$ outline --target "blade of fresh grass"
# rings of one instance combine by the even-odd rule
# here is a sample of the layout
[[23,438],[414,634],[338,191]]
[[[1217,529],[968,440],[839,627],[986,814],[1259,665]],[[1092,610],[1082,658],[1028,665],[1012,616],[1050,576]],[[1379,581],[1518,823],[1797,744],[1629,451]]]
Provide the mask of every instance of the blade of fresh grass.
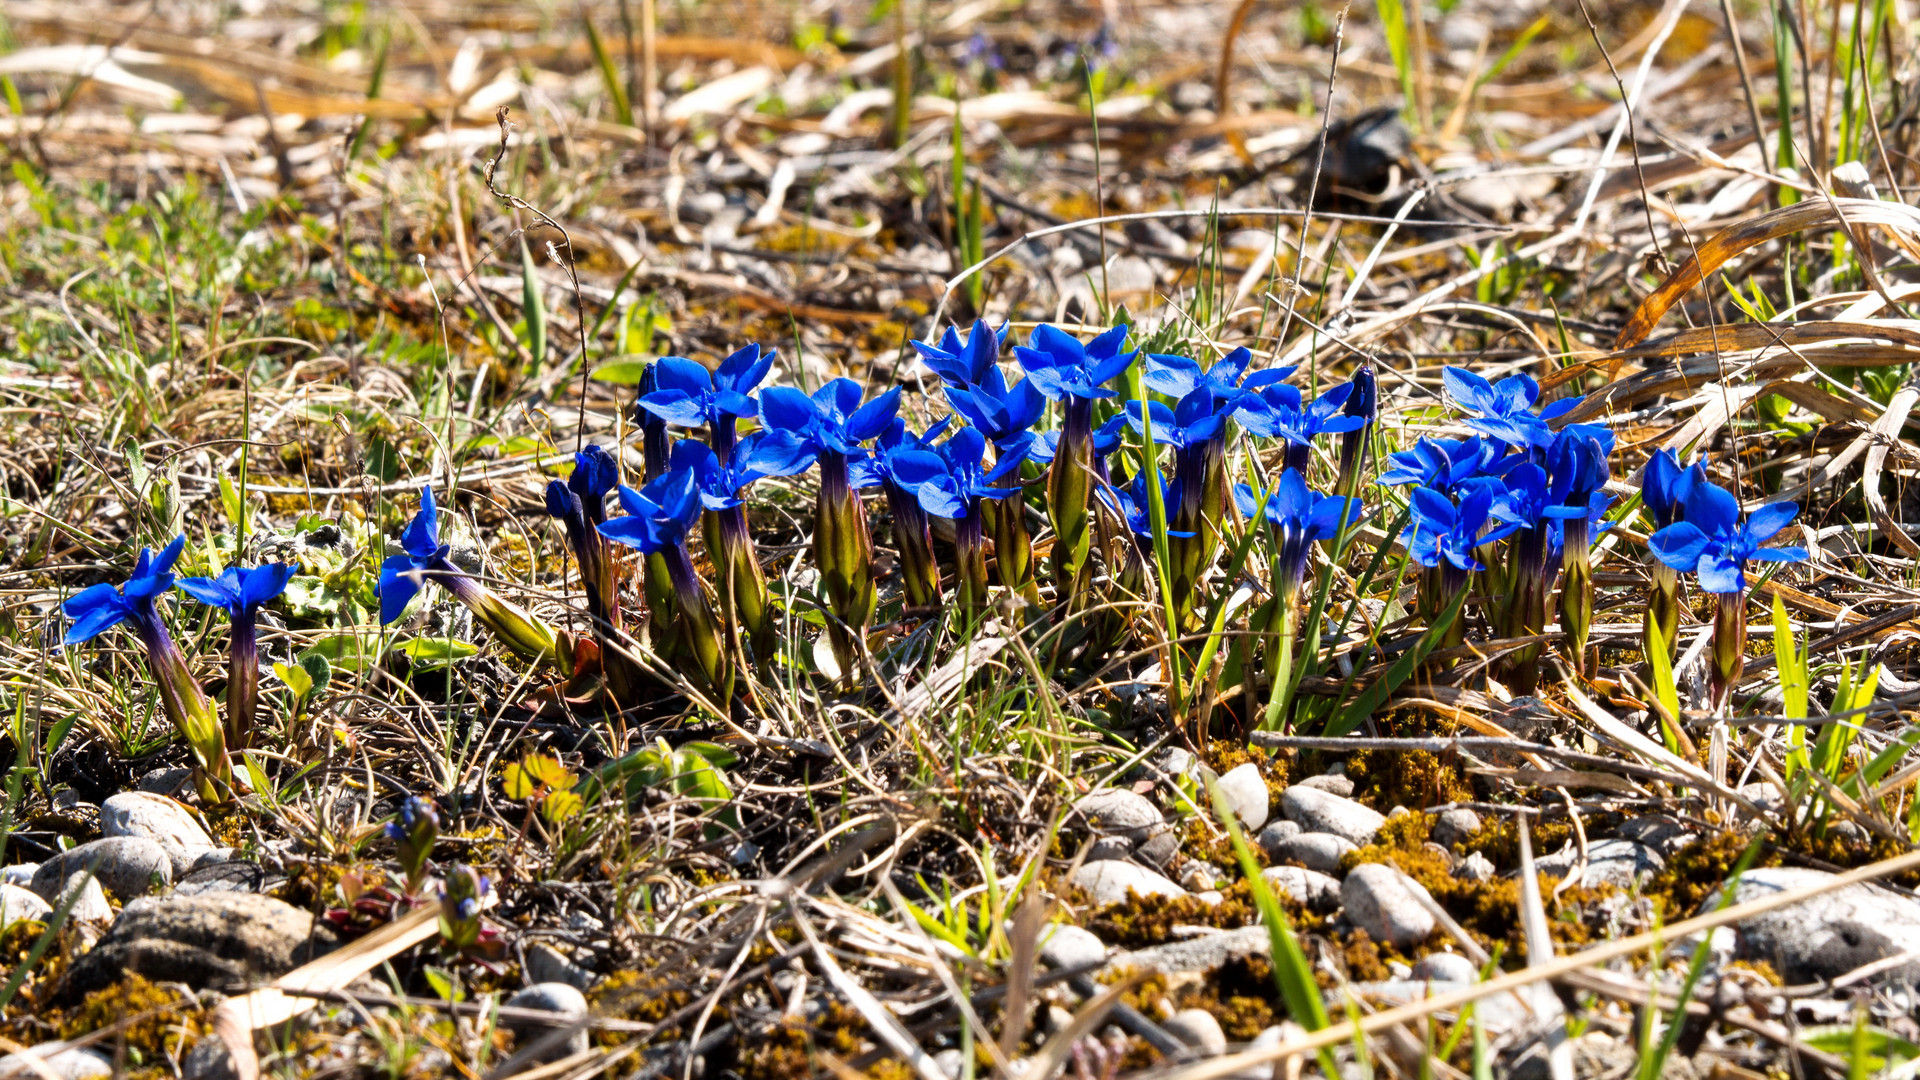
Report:
[[[1290,921],[1261,876],[1261,869],[1240,827],[1237,817],[1222,795],[1215,780],[1209,776],[1207,783],[1215,815],[1224,826],[1257,908],[1270,936],[1273,978],[1291,1018],[1309,1031],[1318,1031],[1328,1027],[1329,1020],[1311,964],[1293,931]],[[1329,1051],[1322,1049],[1319,1057],[1328,1076],[1340,1075]]]
[[[1643,1055],[1640,1075],[1646,1080],[1656,1080],[1663,1075],[1664,1063],[1671,1055],[1684,1028],[1687,1006],[1704,971],[1711,952],[1712,931],[1702,935],[1692,954],[1687,975],[1676,997],[1673,1023],[1669,1024],[1658,1045],[1651,1055]],[[1723,911],[1732,904],[1738,882],[1754,862],[1766,837],[1763,831],[1757,834],[1745,849],[1722,889],[1716,912]],[[1650,1002],[1645,1014],[1651,1018],[1658,1009]]]

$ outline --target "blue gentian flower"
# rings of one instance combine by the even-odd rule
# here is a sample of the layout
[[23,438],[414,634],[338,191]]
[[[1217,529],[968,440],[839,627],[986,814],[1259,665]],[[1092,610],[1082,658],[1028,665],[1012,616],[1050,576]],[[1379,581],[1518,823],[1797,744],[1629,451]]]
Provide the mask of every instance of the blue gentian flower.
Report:
[[775,475],[789,475],[805,468],[807,450],[803,441],[784,433],[760,432],[735,445],[726,463],[712,450],[694,445],[687,451],[705,512],[702,517],[704,534],[722,597],[723,618],[739,620],[758,663],[769,662],[776,648],[776,622],[773,616],[771,595],[751,537],[744,508],[744,490],[758,480]]
[[[1481,434],[1521,450],[1544,449],[1552,442],[1554,433],[1547,423],[1576,407],[1582,398],[1567,398],[1548,404],[1538,414],[1531,410],[1540,393],[1538,383],[1523,373],[1512,375],[1495,384],[1463,368],[1447,367],[1442,375],[1446,389],[1459,407],[1477,415],[1466,420],[1466,425]],[[1603,443],[1610,452],[1612,435],[1602,427],[1595,431],[1607,432]]]
[[562,522],[578,566],[587,603],[598,635],[604,632],[599,624],[616,633],[620,627],[615,563],[597,529],[606,519],[606,498],[618,483],[618,467],[612,456],[596,443],[575,454],[574,468],[566,480],[550,480],[545,493],[546,513]]
[[1302,405],[1298,389],[1288,386],[1275,386],[1239,401],[1232,417],[1246,430],[1256,436],[1282,438],[1286,444],[1284,466],[1304,472],[1310,461],[1313,440],[1323,434],[1345,433],[1363,428],[1367,422],[1362,418],[1345,414],[1344,409],[1354,387],[1349,383],[1333,387],[1309,404]]
[[1270,368],[1248,373],[1251,357],[1250,350],[1241,346],[1203,371],[1197,360],[1178,355],[1150,354],[1142,380],[1149,389],[1178,400],[1203,387],[1218,401],[1232,401],[1247,393],[1256,393],[1269,386],[1282,382],[1294,373],[1295,367]]
[[176,583],[172,570],[186,543],[182,534],[157,555],[143,547],[130,578],[119,589],[107,583],[96,584],[65,600],[62,611],[73,623],[64,637],[64,646],[81,644],[124,622],[130,622],[141,641],[165,712],[188,744],[196,765],[196,780],[201,796],[210,803],[224,802],[233,795],[233,778],[222,726],[213,705],[192,675],[185,656],[174,642],[156,606],[157,599],[171,591]]
[[[1136,539],[1152,540],[1154,533],[1151,517],[1151,492],[1146,488],[1148,472],[1144,471],[1134,476],[1126,486],[1117,489],[1102,488],[1103,497],[1112,492],[1109,505],[1113,506]],[[1160,477],[1163,510],[1169,510],[1179,502],[1181,494],[1179,480],[1169,481]],[[1174,538],[1188,538],[1194,535],[1191,531],[1179,531],[1169,527],[1167,535]]]
[[480,943],[482,936],[480,917],[485,898],[490,891],[490,882],[471,866],[456,863],[447,874],[440,894],[443,910],[439,925],[444,942],[450,949],[463,950],[472,948]]
[[997,360],[1011,325],[1004,322],[996,331],[983,320],[976,320],[967,337],[963,340],[957,327],[950,324],[937,346],[916,339],[909,342],[929,368],[941,377],[944,386],[965,391],[988,380],[997,369]]
[[1808,550],[1795,546],[1762,546],[1796,518],[1799,506],[1785,502],[1763,505],[1741,522],[1738,501],[1724,489],[1705,481],[1692,484],[1684,498],[1684,518],[1649,537],[1649,548],[1663,563],[1681,572],[1693,572],[1702,589],[1717,597],[1710,684],[1716,707],[1726,707],[1743,671],[1746,629],[1744,565],[1749,561],[1788,563],[1807,560]]
[[873,576],[873,548],[867,520],[849,473],[850,459],[865,453],[861,445],[884,433],[898,412],[901,390],[897,387],[863,404],[860,384],[841,377],[831,381],[811,396],[786,388],[770,388],[761,395],[761,421],[772,432],[782,432],[802,442],[800,453],[818,459],[821,474],[816,506],[814,553],[833,619],[828,620],[828,633],[843,677],[852,677],[878,602]]
[[1131,366],[1135,353],[1124,350],[1130,328],[1121,324],[1085,343],[1050,325],[1040,325],[1031,336],[1028,346],[1015,348],[1015,354],[1034,387],[1048,399],[1063,404],[1062,432],[1048,476],[1049,506],[1056,535],[1052,565],[1057,592],[1078,607],[1091,584],[1084,573],[1091,547],[1090,496],[1093,487],[1092,402],[1116,395],[1105,386]]
[[1251,520],[1265,520],[1279,542],[1274,567],[1274,589],[1285,604],[1294,602],[1305,575],[1312,544],[1317,541],[1335,539],[1343,526],[1350,527],[1365,515],[1359,499],[1326,495],[1310,490],[1298,470],[1285,469],[1274,488],[1263,496],[1244,483],[1234,487],[1234,500],[1242,515]]
[[257,642],[257,617],[260,607],[283,592],[298,569],[298,564],[274,563],[251,569],[228,567],[216,578],[192,577],[179,579],[177,587],[202,603],[228,612],[230,623],[230,638],[226,738],[229,749],[247,749],[258,706],[259,661]]
[[948,416],[920,437],[907,432],[904,421],[895,419],[876,442],[871,464],[887,499],[901,561],[903,581],[909,607],[929,610],[940,604],[940,577],[933,550],[930,522],[918,496],[919,486],[945,471],[945,463],[930,445],[952,422]]
[[667,422],[640,403],[661,390],[659,360],[646,364],[636,389],[638,397],[632,411],[634,420],[640,430],[643,455],[643,482],[650,482],[667,469],[671,451]]
[[[1707,483],[1704,470],[1699,463],[1683,468],[1672,451],[1660,449],[1650,457],[1642,472],[1642,502],[1652,519],[1656,533],[1681,520],[1687,494],[1695,484]],[[1661,560],[1649,549],[1647,561],[1650,583],[1648,604],[1643,620],[1643,648],[1649,652],[1655,647],[1655,627],[1671,661],[1678,651],[1680,599],[1678,571]]]
[[[1138,401],[1127,402],[1128,420],[1137,429],[1150,428],[1154,441],[1175,446],[1174,477],[1182,497],[1167,508],[1169,526],[1192,536],[1169,545],[1170,579],[1175,618],[1185,624],[1192,613],[1196,586],[1217,554],[1220,524],[1228,494],[1225,479],[1225,437],[1236,399],[1219,397],[1207,385],[1197,385],[1170,410],[1159,402],[1147,401],[1144,415]],[[1242,399],[1259,400],[1250,393]]]
[[713,455],[711,449],[688,439],[675,445],[668,471],[638,490],[622,485],[616,491],[625,515],[600,524],[599,531],[610,541],[634,548],[647,556],[655,622],[671,640],[671,648],[684,650],[694,658],[709,690],[716,695],[716,704],[723,708],[731,698],[733,674],[723,632],[710,607],[685,545],[689,532],[702,515],[703,498],[699,477],[703,464]]
[[1800,510],[1797,504],[1785,502],[1768,504],[1753,512],[1744,523],[1739,520],[1738,501],[1724,489],[1711,483],[1693,485],[1685,499],[1683,520],[1653,534],[1649,546],[1665,564],[1681,571],[1695,573],[1703,591],[1724,595],[1745,593],[1744,565],[1749,561],[1789,563],[1803,561],[1809,556],[1805,548],[1794,546],[1770,547],[1761,546],[1793,521]]
[[1414,488],[1410,498],[1411,523],[1401,535],[1410,557],[1421,566],[1459,571],[1459,583],[1464,587],[1466,573],[1486,569],[1476,556],[1476,549],[1504,538],[1516,530],[1513,524],[1498,521],[1491,512],[1497,490],[1489,486],[1478,486],[1467,491],[1458,506],[1443,494],[1430,488]]
[[1391,453],[1388,458],[1389,468],[1380,474],[1377,482],[1384,486],[1418,485],[1432,488],[1450,496],[1457,496],[1465,482],[1491,474],[1505,451],[1500,443],[1476,435],[1463,440],[1421,438],[1412,449]]
[[962,610],[977,611],[985,606],[988,588],[983,524],[981,512],[982,500],[1008,498],[1019,489],[1002,486],[1001,479],[1021,466],[1026,454],[1007,451],[990,471],[982,467],[985,437],[974,428],[963,427],[937,447],[937,451],[904,451],[896,460],[896,468],[909,474],[925,476],[916,491],[923,512],[955,522],[957,602]]
[[700,363],[681,357],[661,357],[655,364],[657,390],[638,399],[640,407],[667,423],[687,427],[708,427],[710,447],[724,458],[732,453],[736,419],[756,417],[758,409],[751,395],[766,377],[777,357],[777,351],[763,352],[759,344],[749,344],[730,355],[711,373]]
[[383,561],[377,587],[382,625],[396,621],[429,579],[441,584],[512,651],[527,660],[552,660],[556,654],[556,643],[552,629],[496,595],[450,562],[450,546],[439,541],[437,511],[430,486],[422,491],[421,508],[402,533],[401,544],[404,553]]

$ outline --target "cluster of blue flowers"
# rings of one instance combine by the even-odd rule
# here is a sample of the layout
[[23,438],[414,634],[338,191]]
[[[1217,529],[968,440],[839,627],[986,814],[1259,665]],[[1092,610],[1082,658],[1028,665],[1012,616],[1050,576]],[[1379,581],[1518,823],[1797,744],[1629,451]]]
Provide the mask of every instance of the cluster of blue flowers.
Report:
[[[1450,598],[1466,594],[1473,575],[1481,575],[1495,629],[1507,638],[1537,638],[1546,631],[1558,578],[1559,613],[1574,657],[1584,662],[1593,613],[1592,540],[1607,527],[1612,431],[1597,425],[1568,423],[1555,430],[1549,423],[1580,404],[1576,397],[1538,407],[1539,386],[1523,373],[1492,383],[1465,369],[1448,368],[1443,383],[1473,436],[1462,439],[1421,440],[1414,448],[1393,454],[1378,481],[1384,485],[1415,485],[1410,495],[1410,521],[1401,538],[1412,560],[1427,570],[1420,589],[1423,614],[1435,619]],[[1649,648],[1661,641],[1671,655],[1678,629],[1678,571],[1694,573],[1702,590],[1717,595],[1743,631],[1744,565],[1749,560],[1798,561],[1807,556],[1801,548],[1760,546],[1793,519],[1798,507],[1785,502],[1764,507],[1741,526],[1734,496],[1709,482],[1701,465],[1683,469],[1670,452],[1658,451],[1643,472],[1642,499],[1658,530],[1651,539],[1654,587],[1647,614]],[[1524,641],[1509,654],[1506,671],[1513,690],[1530,693],[1536,684],[1540,642]],[[1722,691],[1737,681],[1738,646],[1724,629],[1715,656],[1723,658]],[[1456,644],[1464,626],[1457,617],[1450,628]]]
[[[1185,356],[1146,354],[1140,379],[1165,401],[1120,391],[1115,384],[1140,358],[1122,325],[1086,340],[1043,324],[1011,352],[1021,376],[1010,381],[1001,364],[1008,332],[982,323],[913,345],[939,382],[951,414],[917,435],[906,427],[898,387],[868,399],[858,382],[835,378],[811,393],[764,384],[778,356],[750,345],[710,369],[686,358],[661,358],[644,374],[637,409],[645,464],[638,488],[622,484],[616,456],[589,445],[545,495],[577,561],[607,689],[617,701],[635,701],[648,684],[623,622],[617,545],[638,551],[650,650],[696,678],[718,708],[733,701],[736,663],[773,659],[778,615],[747,521],[749,490],[759,481],[819,469],[812,542],[818,604],[842,674],[859,671],[877,605],[873,538],[860,491],[881,488],[890,511],[908,617],[932,615],[948,603],[967,620],[986,609],[994,579],[1014,597],[1040,600],[1026,496],[1044,485],[1054,599],[1068,619],[1099,609],[1094,623],[1117,635],[1111,612],[1146,599],[1154,559],[1178,632],[1195,629],[1199,583],[1218,563],[1230,508],[1269,533],[1268,599],[1252,616],[1273,686],[1280,687],[1300,621],[1300,597],[1317,545],[1340,542],[1369,512],[1359,496],[1364,452],[1378,416],[1378,387],[1368,367],[1309,400],[1283,367],[1255,370],[1244,347],[1206,365]],[[1608,527],[1611,430],[1563,420],[1578,398],[1541,405],[1539,385],[1523,374],[1493,383],[1460,368],[1447,368],[1443,383],[1470,436],[1424,440],[1388,459],[1377,483],[1412,487],[1402,545],[1423,571],[1419,604],[1430,626],[1451,609],[1453,641],[1465,630],[1458,603],[1478,586],[1494,629],[1511,640],[1504,671],[1516,691],[1532,691],[1555,601],[1574,656],[1584,662],[1593,613],[1592,540]],[[228,612],[234,629],[228,717],[224,730],[155,610],[183,541],[146,553],[124,588],[98,584],[67,602],[73,644],[130,621],[140,634],[169,712],[194,746],[212,796],[233,785],[225,748],[245,745],[258,695],[254,613],[285,587],[295,568],[281,564],[177,583],[191,596]],[[1791,504],[1764,506],[1742,523],[1735,497],[1663,451],[1648,463],[1641,492],[1655,524],[1647,641],[1674,649],[1682,572],[1720,599],[1716,685],[1737,683],[1746,562],[1801,560],[1801,548],[1762,546],[1794,518]],[[577,655],[574,644],[454,565],[430,488],[378,576],[380,621],[397,621],[428,582],[439,582],[517,655],[539,664]],[[1229,482],[1228,449],[1240,432],[1278,447],[1279,471],[1255,484]],[[1312,491],[1306,478],[1320,438],[1338,437],[1333,493]],[[1122,446],[1129,430],[1172,451],[1165,474]],[[698,524],[714,580],[703,581],[688,546]],[[936,534],[952,540],[950,574],[936,563]],[[673,437],[672,428],[702,431],[705,439]],[[1059,424],[1035,430],[1051,408]]]

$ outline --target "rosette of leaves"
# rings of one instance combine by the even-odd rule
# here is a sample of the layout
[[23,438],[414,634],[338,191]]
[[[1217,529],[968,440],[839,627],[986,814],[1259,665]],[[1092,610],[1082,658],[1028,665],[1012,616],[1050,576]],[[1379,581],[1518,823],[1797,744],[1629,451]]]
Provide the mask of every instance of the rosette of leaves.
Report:
[[550,825],[557,825],[578,814],[583,806],[582,797],[575,790],[578,777],[556,758],[545,754],[529,753],[518,762],[508,764],[503,771],[502,779],[504,792],[509,799],[529,802]]
[[670,797],[690,800],[701,808],[700,813],[712,820],[704,832],[709,839],[740,829],[739,816],[732,806],[733,793],[723,770],[737,763],[738,756],[721,745],[697,740],[674,748],[661,738],[651,747],[622,757],[601,767],[580,786],[581,797],[590,805],[611,792],[618,792],[630,804],[652,790],[662,791]]

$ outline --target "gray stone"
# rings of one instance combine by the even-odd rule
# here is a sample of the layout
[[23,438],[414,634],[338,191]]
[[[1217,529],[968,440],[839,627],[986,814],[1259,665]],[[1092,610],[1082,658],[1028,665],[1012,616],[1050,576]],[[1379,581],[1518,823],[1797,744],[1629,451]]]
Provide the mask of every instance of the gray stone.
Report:
[[1418,900],[1400,872],[1381,864],[1363,864],[1354,868],[1341,884],[1341,900],[1346,917],[1375,940],[1399,948],[1407,948],[1424,941],[1435,929],[1435,919]]
[[1338,879],[1313,869],[1293,866],[1273,866],[1262,871],[1262,880],[1270,889],[1287,895],[1313,912],[1324,914],[1334,911],[1339,907],[1340,883]]
[[1149,869],[1128,862],[1102,861],[1080,864],[1069,878],[1071,883],[1087,891],[1096,905],[1126,903],[1130,892],[1145,896],[1184,897],[1187,892],[1169,879]]
[[213,847],[212,839],[184,806],[165,796],[133,790],[111,796],[100,806],[101,828],[103,837],[140,837],[157,843],[169,854],[175,877],[185,876],[200,855]]
[[1324,791],[1345,798],[1350,798],[1355,788],[1353,781],[1343,773],[1339,774],[1328,774],[1306,778],[1292,786]]
[[1152,866],[1164,868],[1180,848],[1180,836],[1170,828],[1164,827],[1155,832],[1136,848],[1135,854],[1138,859]]
[[1340,874],[1342,857],[1356,849],[1355,845],[1344,837],[1322,832],[1305,832],[1277,845],[1271,853],[1271,858],[1277,862],[1292,862],[1324,874]]
[[221,1038],[208,1036],[200,1039],[181,1061],[181,1072],[183,1080],[236,1080],[237,1076],[230,1053]]
[[1200,764],[1196,756],[1188,750],[1178,747],[1164,747],[1149,758],[1151,766],[1172,779],[1196,776]]
[[1205,1009],[1191,1008],[1178,1011],[1161,1025],[1170,1034],[1198,1052],[1201,1057],[1215,1057],[1225,1053],[1227,1045],[1225,1034],[1218,1020]]
[[1226,932],[1214,933],[1139,950],[1113,954],[1102,973],[1115,973],[1126,970],[1165,974],[1211,971],[1231,960],[1255,955],[1270,956],[1271,938],[1265,925],[1257,924]]
[[[1261,1030],[1245,1048],[1250,1051],[1272,1049],[1281,1045],[1289,1038],[1294,1036],[1305,1037],[1305,1030],[1292,1022],[1279,1025],[1272,1025]],[[1274,1070],[1270,1064],[1249,1067],[1231,1075],[1227,1080],[1271,1080]]]
[[[1664,870],[1665,861],[1658,851],[1636,841],[1624,839],[1608,839],[1588,844],[1588,859],[1579,881],[1588,887],[1607,884],[1630,889],[1639,878]],[[1565,879],[1578,862],[1578,847],[1570,842],[1557,853],[1534,860],[1537,872]]]
[[1284,819],[1270,822],[1256,835],[1255,842],[1270,858],[1274,858],[1274,852],[1278,845],[1302,833],[1301,825],[1292,821]]
[[1070,924],[1050,924],[1041,932],[1038,955],[1041,960],[1055,969],[1070,968],[1102,962],[1107,958],[1107,946],[1097,935],[1081,927]]
[[1220,885],[1224,877],[1224,871],[1202,860],[1189,860],[1181,870],[1179,882],[1183,887],[1193,891],[1199,891],[1215,889]]
[[188,869],[188,873],[204,870],[208,868],[225,864],[235,861],[235,849],[228,847],[217,847],[209,848],[198,854]]
[[34,863],[22,863],[0,868],[0,882],[26,888],[30,887],[33,876],[40,864]]
[[1453,876],[1462,880],[1477,882],[1491,881],[1496,875],[1496,867],[1481,853],[1476,851],[1470,853],[1457,861],[1453,869]]
[[28,1052],[11,1054],[0,1058],[0,1080],[43,1080],[44,1074],[27,1061],[29,1052],[39,1058],[39,1064],[61,1080],[90,1080],[113,1076],[112,1063],[103,1055],[89,1048],[77,1049],[56,1049],[63,1044],[53,1043],[31,1048]]
[[1664,857],[1670,857],[1695,842],[1697,835],[1678,821],[1669,817],[1651,815],[1627,819],[1616,831],[1616,837],[1639,842],[1657,851]]
[[47,921],[53,909],[48,903],[31,890],[9,883],[0,883],[0,930],[20,920]]
[[[533,1010],[555,1014],[557,1019],[570,1022],[586,1020],[589,1010],[588,1002],[580,990],[568,984],[546,982],[535,984],[512,995],[503,1004],[509,1007]],[[562,1040],[534,1058],[539,1061],[551,1061],[585,1051],[588,1047],[588,1032],[583,1024]],[[504,1021],[507,1027],[515,1032],[524,1047],[542,1039],[557,1026],[539,1023],[531,1020],[517,1019]]]
[[961,1075],[965,1057],[958,1048],[949,1048],[938,1051],[931,1055],[935,1067],[949,1080],[958,1080]]
[[[1872,884],[1858,883],[1826,893],[1803,902],[1754,916],[1737,926],[1739,959],[1769,962],[1789,984],[1835,978],[1864,965],[1920,947],[1920,903]],[[1749,870],[1734,889],[1735,904],[1832,881],[1834,875],[1816,870],[1784,867]],[[1920,963],[1912,963],[1885,974],[1884,979],[1920,977]],[[1702,912],[1713,910],[1719,903],[1718,891],[1703,904]]]
[[1779,788],[1770,782],[1761,781],[1744,785],[1738,789],[1740,795],[1766,813],[1777,816],[1785,809],[1786,801]]
[[1247,762],[1219,777],[1216,784],[1220,796],[1247,829],[1258,830],[1266,823],[1270,812],[1270,798],[1266,782],[1259,769],[1253,762]]
[[557,949],[543,943],[536,943],[526,949],[524,965],[527,978],[534,983],[559,983],[571,986],[582,991],[589,989],[594,981],[594,975]]
[[137,784],[137,790],[169,797],[181,789],[191,776],[191,769],[183,767],[163,767],[151,771],[141,777]]
[[[1536,986],[1480,998],[1475,1007],[1477,1017],[1485,1026],[1490,1037],[1540,1031],[1562,1022],[1565,1011],[1557,996],[1545,986]],[[1347,1008],[1345,995],[1349,992],[1364,1001],[1383,1007],[1406,1005],[1425,1000],[1433,995],[1437,988],[1427,980],[1408,979],[1376,983],[1351,983],[1333,993],[1329,1003],[1336,1009]],[[1578,1073],[1583,1076],[1600,1074]]]
[[90,877],[84,878],[77,876],[68,880],[67,886],[52,903],[56,911],[75,891],[79,894],[70,907],[67,918],[71,922],[89,928],[102,928],[116,919],[116,914],[98,880]]
[[1216,889],[1197,891],[1191,894],[1194,899],[1210,907],[1217,906],[1224,902],[1224,893]]
[[1467,841],[1479,832],[1483,824],[1479,815],[1471,809],[1455,808],[1441,812],[1436,816],[1430,834],[1435,842],[1448,847]]
[[1478,980],[1478,968],[1469,958],[1453,952],[1435,952],[1423,957],[1413,965],[1411,977],[1438,982],[1472,983]]
[[1369,844],[1387,819],[1375,811],[1349,799],[1313,788],[1307,788],[1296,785],[1285,790],[1282,799],[1282,812],[1285,817],[1299,823],[1307,833],[1328,833],[1342,837],[1356,845]]
[[104,887],[124,901],[146,895],[156,884],[163,889],[171,885],[173,878],[173,861],[159,844],[149,839],[123,836],[106,838],[79,845],[42,863],[32,879],[32,890],[50,901],[63,891],[69,879],[84,870],[90,870]]
[[1095,835],[1120,835],[1136,840],[1145,839],[1149,832],[1164,824],[1160,811],[1149,799],[1130,790],[1113,788],[1094,790],[1074,803],[1074,810],[1084,817]]
[[1136,845],[1131,838],[1120,836],[1097,837],[1089,846],[1084,861],[1089,862],[1112,860],[1125,860],[1131,856]]
[[63,992],[74,999],[118,981],[127,972],[157,980],[184,983],[195,989],[241,990],[263,983],[333,948],[338,939],[329,925],[275,898],[250,893],[214,892],[194,896],[139,899],[127,904],[106,935],[70,969]]
[[176,883],[175,895],[189,896],[217,892],[258,892],[265,883],[266,873],[258,864],[241,861],[218,861],[197,867]]
[[1452,851],[1445,847],[1432,841],[1427,841],[1422,844],[1422,850],[1431,854],[1451,871],[1455,858]]

